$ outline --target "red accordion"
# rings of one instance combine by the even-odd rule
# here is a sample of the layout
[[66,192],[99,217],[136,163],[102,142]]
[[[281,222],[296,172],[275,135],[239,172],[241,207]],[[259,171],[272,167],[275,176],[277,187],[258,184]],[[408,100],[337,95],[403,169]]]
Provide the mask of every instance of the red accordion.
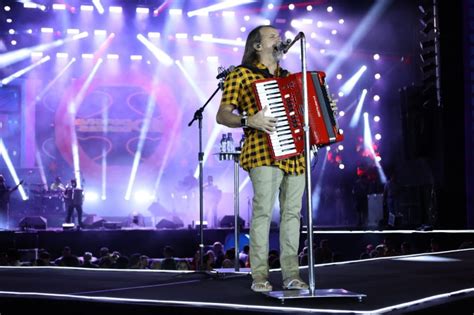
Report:
[[[259,110],[268,105],[265,115],[275,117],[277,121],[276,131],[267,137],[271,148],[271,154],[275,161],[298,155],[304,152],[304,122],[302,88],[302,73],[296,73],[283,78],[273,78],[254,81],[253,86]],[[310,133],[310,145],[318,147],[326,146],[343,140],[343,136],[339,129],[335,115],[331,107],[331,101],[325,82],[325,73],[318,71],[307,71],[308,99],[308,109]]]

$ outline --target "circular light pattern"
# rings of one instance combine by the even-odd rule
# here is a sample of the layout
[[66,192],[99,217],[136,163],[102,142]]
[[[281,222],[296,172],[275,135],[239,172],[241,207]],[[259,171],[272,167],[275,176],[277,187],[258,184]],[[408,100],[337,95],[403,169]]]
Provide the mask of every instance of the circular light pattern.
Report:
[[307,11],[312,11],[313,7],[310,5],[309,4],[306,8]]
[[235,46],[233,49],[234,52],[237,52],[238,50],[237,46],[236,48]]
[[344,22],[344,19],[339,19],[338,23],[340,24],[344,24],[345,20]]
[[343,97],[344,95],[344,94],[341,90],[338,94],[339,97]]
[[7,18],[6,21],[8,23],[12,23],[13,21],[11,18]]
[[376,54],[373,55],[373,59],[375,60],[379,60],[380,59],[380,55],[376,53]]
[[379,162],[382,160],[380,156],[376,156],[375,159],[378,163]]
[[9,6],[5,6],[4,9],[5,11],[9,12],[11,9],[11,7]]
[[378,80],[382,77],[381,76],[379,73],[376,73],[374,76],[375,79]]
[[339,81],[340,80],[342,79],[342,74],[337,74],[336,77]]
[[246,28],[245,27],[241,27],[240,30],[241,32],[245,32],[246,30]]
[[328,45],[332,42],[328,39],[326,39],[325,42],[326,45]]
[[272,22],[268,19],[265,19],[263,23],[265,25],[270,25],[271,23]]
[[333,29],[331,32],[332,35],[336,35],[337,34],[337,30]]
[[327,12],[331,13],[332,11],[333,13],[333,7],[332,6],[328,6],[327,8]]
[[376,133],[374,137],[376,140],[380,140],[381,139],[381,135],[377,133],[377,135]]
[[295,9],[295,5],[293,4],[289,4],[288,8],[290,9],[288,10],[294,10]]
[[8,33],[9,31],[9,35],[10,33],[11,35],[15,34],[15,30],[13,29],[9,29]]
[[373,98],[374,101],[378,102],[380,100],[380,96],[378,95],[374,95]]
[[272,9],[274,8],[274,5],[271,3],[267,5],[267,8],[271,10]]
[[342,164],[339,164],[339,169],[343,170],[345,168],[344,164],[340,163]]
[[373,120],[375,121],[373,122],[379,122],[380,120],[380,116],[376,116],[378,115],[374,116]]
[[11,45],[15,46],[17,43],[17,41],[16,40],[12,40],[11,43]]
[[341,144],[339,145],[338,146],[338,150],[340,151],[344,150],[344,146]]
[[318,21],[317,23],[317,27],[320,28],[323,26],[323,22],[322,21]]
[[250,20],[250,16],[246,15],[245,17],[244,15],[244,19],[245,21],[249,21]]
[[339,114],[340,118],[341,117],[345,116],[345,112],[344,111],[340,111]]
[[324,49],[320,49],[320,53],[323,54],[325,54],[326,50]]
[[317,35],[315,32],[312,32],[310,36],[312,36],[310,37],[314,39],[318,36]]

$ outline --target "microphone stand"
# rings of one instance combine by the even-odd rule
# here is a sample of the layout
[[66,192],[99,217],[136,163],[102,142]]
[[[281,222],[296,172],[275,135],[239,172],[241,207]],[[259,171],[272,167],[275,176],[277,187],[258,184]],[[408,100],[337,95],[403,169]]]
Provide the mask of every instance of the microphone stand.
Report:
[[308,258],[308,278],[309,290],[302,290],[272,291],[265,294],[271,297],[279,299],[283,302],[285,299],[312,298],[345,297],[354,297],[361,301],[366,295],[352,292],[342,289],[315,289],[315,273],[314,260],[313,237],[312,204],[311,171],[311,155],[309,115],[308,94],[307,78],[312,74],[307,72],[306,57],[306,39],[303,32],[299,32],[293,40],[284,48],[283,53],[286,53],[296,41],[300,40],[301,56],[302,90],[304,121],[303,132],[304,130],[304,148],[305,166],[306,170],[305,174],[306,188],[305,186],[307,210],[306,208],[307,222]]
[[188,128],[192,125],[195,120],[198,120],[199,138],[199,150],[198,154],[199,168],[199,211],[200,219],[199,230],[200,242],[199,246],[200,254],[200,264],[199,269],[202,270],[204,269],[203,257],[204,255],[204,246],[203,223],[203,167],[203,159],[204,157],[202,141],[202,126],[203,112],[205,108],[210,102],[220,89],[223,89],[223,80],[218,83],[218,87],[202,107],[197,110],[194,114],[193,118],[188,124]]

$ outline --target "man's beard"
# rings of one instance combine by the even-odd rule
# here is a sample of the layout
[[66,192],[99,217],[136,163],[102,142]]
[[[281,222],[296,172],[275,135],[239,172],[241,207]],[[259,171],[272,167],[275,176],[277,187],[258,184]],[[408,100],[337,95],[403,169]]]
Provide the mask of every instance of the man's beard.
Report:
[[275,45],[273,52],[272,51],[273,58],[276,59],[274,60],[278,62],[283,58],[283,54],[284,55],[282,51],[278,50],[276,46]]

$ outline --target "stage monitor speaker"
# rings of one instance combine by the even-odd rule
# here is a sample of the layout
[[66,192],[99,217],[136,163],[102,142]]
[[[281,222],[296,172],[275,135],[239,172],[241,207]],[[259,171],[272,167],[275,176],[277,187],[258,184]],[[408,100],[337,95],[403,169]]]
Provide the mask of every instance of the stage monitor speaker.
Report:
[[102,218],[102,217],[95,215],[89,215],[84,219],[83,224],[84,226],[91,229],[101,228],[104,227],[105,219]]
[[22,218],[19,223],[19,227],[22,229],[32,229],[45,230],[47,227],[47,219],[41,216],[29,216]]
[[[227,215],[223,217],[220,222],[220,227],[234,227],[234,221],[235,223],[234,215]],[[242,228],[243,228],[245,224],[245,220],[243,220],[239,215],[238,222],[239,226]]]
[[175,229],[181,226],[178,224],[172,221],[166,219],[162,219],[162,220],[158,222],[155,226],[158,229],[164,229],[162,228],[169,229]]

